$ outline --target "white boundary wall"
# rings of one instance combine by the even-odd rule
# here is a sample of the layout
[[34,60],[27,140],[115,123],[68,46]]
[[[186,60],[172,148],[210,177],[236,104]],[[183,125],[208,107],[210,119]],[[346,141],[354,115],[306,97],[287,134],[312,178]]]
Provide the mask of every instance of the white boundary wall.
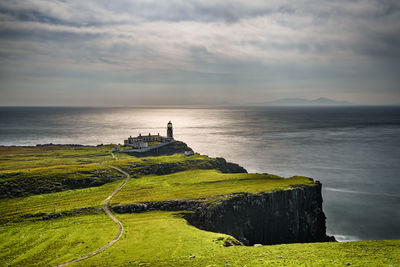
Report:
[[168,142],[152,146],[144,148],[138,149],[134,149],[119,151],[121,153],[138,152],[140,153],[142,152],[146,152],[157,148],[162,147],[169,144],[173,143],[175,141],[171,141],[169,142]]

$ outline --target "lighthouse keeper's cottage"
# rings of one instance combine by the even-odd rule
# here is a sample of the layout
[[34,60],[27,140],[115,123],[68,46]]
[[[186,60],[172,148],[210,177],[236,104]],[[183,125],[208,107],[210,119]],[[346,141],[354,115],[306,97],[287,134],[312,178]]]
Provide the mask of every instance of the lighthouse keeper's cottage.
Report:
[[160,136],[160,134],[155,135],[151,135],[150,133],[147,135],[143,135],[139,134],[139,136],[135,137],[130,136],[128,139],[124,140],[124,145],[126,146],[130,146],[134,148],[143,148],[148,147],[148,143],[151,142],[159,142],[163,143],[170,142],[174,140],[173,135],[173,129],[171,121],[167,124],[167,137],[163,136]]

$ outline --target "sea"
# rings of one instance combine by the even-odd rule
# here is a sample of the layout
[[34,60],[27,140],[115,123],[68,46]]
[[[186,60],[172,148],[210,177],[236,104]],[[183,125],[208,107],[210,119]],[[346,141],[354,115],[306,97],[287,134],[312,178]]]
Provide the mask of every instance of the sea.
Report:
[[382,106],[278,107],[269,107],[187,108],[170,107],[110,108],[66,107],[0,107],[0,145],[31,145],[52,143],[57,144],[83,144],[90,145],[120,143],[129,136],[148,133],[166,135],[166,127],[169,120],[173,123],[175,139],[184,141],[197,152],[214,157],[223,157],[244,167],[250,172],[277,174],[286,177],[301,175],[310,177],[321,182],[323,186],[323,208],[327,218],[327,232],[341,241],[400,239],[400,106]]

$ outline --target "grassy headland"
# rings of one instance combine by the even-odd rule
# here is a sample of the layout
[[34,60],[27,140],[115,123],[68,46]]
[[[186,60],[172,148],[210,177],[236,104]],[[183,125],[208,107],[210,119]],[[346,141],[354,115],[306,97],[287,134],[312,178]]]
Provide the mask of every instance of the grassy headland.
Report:
[[[0,183],[4,191],[0,200],[0,262],[6,266],[56,265],[91,252],[104,245],[116,235],[117,227],[100,209],[102,201],[119,186],[125,177],[111,168],[94,163],[112,164],[130,173],[133,177],[111,201],[111,205],[170,200],[192,200],[219,201],[233,194],[269,192],[301,186],[315,185],[313,181],[305,177],[295,177],[288,179],[266,174],[222,173],[226,168],[218,160],[197,154],[189,157],[179,154],[165,156],[138,158],[121,153],[117,154],[119,161],[114,161],[111,155],[111,146],[89,147],[43,146],[39,147],[0,147]],[[179,212],[148,212],[116,215],[125,228],[122,238],[110,248],[99,254],[74,265],[117,266],[131,265],[166,266],[245,266],[259,266],[268,264],[287,265],[311,265],[342,266],[348,264],[359,266],[380,266],[400,264],[400,241],[368,241],[344,243],[316,243],[250,247],[242,246],[224,247],[224,241],[230,236],[200,230],[187,224]],[[31,190],[39,185],[42,190]],[[14,193],[13,188],[19,189],[18,194]]]

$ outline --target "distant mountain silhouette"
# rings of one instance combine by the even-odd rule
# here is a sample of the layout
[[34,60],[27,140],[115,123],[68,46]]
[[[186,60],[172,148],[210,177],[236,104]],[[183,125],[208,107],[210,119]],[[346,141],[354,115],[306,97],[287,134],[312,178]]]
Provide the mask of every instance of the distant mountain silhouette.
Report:
[[311,100],[300,98],[286,98],[268,102],[260,103],[257,105],[348,105],[352,103],[345,101],[337,101],[332,99],[326,98],[321,97],[313,100]]

